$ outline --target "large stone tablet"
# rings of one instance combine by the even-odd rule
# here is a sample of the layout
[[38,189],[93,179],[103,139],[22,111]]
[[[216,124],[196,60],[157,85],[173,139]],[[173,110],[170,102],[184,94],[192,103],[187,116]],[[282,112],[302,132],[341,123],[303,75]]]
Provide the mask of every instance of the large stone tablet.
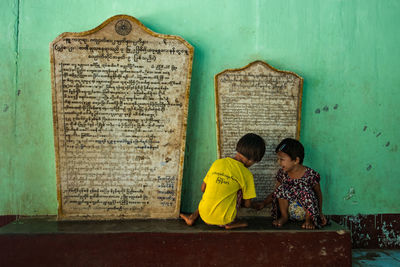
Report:
[[109,19],[95,29],[79,33],[63,33],[50,44],[52,78],[54,129],[59,209],[58,214],[60,219],[111,219],[134,218],[175,218],[179,215],[189,91],[193,54],[193,47],[180,37],[154,33],[131,16],[119,15]]
[[299,139],[300,127],[301,102],[303,79],[294,73],[285,71],[280,71],[261,61],[256,61],[240,69],[225,70],[215,76],[218,146],[219,157],[225,157],[234,155],[237,142],[241,136],[250,132],[258,134],[264,138],[267,144],[265,156],[260,163],[253,165],[250,169],[253,173],[256,187],[257,199],[263,199],[273,190],[275,182],[275,176],[278,166],[274,150],[281,140],[287,137]]

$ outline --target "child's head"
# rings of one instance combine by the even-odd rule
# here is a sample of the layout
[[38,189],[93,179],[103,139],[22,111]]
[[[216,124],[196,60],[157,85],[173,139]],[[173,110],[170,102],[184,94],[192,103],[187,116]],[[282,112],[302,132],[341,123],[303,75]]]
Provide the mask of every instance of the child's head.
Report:
[[255,162],[260,162],[263,157],[265,153],[265,142],[263,138],[256,134],[252,133],[249,133],[241,137],[236,146],[236,151],[244,156],[249,160],[251,160]]
[[286,138],[279,143],[275,150],[276,153],[280,152],[280,151],[288,155],[292,160],[296,160],[297,156],[299,159],[299,163],[302,164],[304,159],[304,148],[302,144],[297,140],[290,138]]

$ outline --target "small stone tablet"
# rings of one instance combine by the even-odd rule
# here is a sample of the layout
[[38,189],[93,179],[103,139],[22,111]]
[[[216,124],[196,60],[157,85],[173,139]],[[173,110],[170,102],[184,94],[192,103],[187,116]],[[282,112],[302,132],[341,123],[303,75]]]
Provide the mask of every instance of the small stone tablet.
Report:
[[254,176],[257,198],[263,199],[274,190],[275,176],[278,169],[276,161],[275,148],[281,140],[288,137],[299,139],[300,127],[301,102],[303,79],[293,72],[280,71],[261,61],[256,61],[240,69],[226,70],[216,75],[215,80],[217,119],[218,147],[219,157],[234,156],[236,144],[240,137],[247,133],[255,133],[263,137],[267,143],[266,153],[262,161],[250,168]]

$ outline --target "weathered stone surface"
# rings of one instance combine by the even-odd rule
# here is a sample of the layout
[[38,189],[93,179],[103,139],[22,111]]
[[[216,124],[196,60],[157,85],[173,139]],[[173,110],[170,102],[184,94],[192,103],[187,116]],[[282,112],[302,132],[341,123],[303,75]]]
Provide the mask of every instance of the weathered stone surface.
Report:
[[79,33],[63,33],[50,44],[53,96],[54,131],[57,169],[57,181],[60,219],[168,218],[175,218],[179,214],[189,92],[193,53],[193,47],[180,37],[154,33],[131,16],[119,15],[109,19],[95,29]]
[[[258,134],[264,138],[267,144],[265,156],[261,162],[252,166],[251,170],[254,176],[257,198],[262,200],[273,190],[275,182],[275,175],[278,168],[276,161],[275,148],[281,140],[287,137],[299,138],[300,128],[301,102],[303,79],[294,73],[275,69],[263,61],[256,61],[240,69],[226,70],[216,75],[215,80],[218,142],[219,157],[225,157],[232,156],[235,152],[236,143],[240,137],[249,132]],[[260,214],[253,211],[254,215]]]

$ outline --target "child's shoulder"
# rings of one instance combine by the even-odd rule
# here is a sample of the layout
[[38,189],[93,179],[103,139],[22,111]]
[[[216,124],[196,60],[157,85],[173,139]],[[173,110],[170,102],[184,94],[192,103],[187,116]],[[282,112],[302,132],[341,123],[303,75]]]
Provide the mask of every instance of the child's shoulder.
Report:
[[226,158],[222,158],[215,160],[213,164],[225,164],[231,160],[232,160],[232,158],[228,158],[228,157]]
[[214,163],[225,163],[232,162],[230,163],[234,162],[238,162],[238,161],[231,157],[226,157],[224,158],[220,158],[214,161]]
[[306,171],[303,177],[312,183],[312,184],[319,183],[321,178],[320,179],[320,174],[315,170],[309,167],[306,167]]
[[247,175],[251,173],[249,169],[245,167],[243,163],[235,159],[230,157],[225,157],[227,158],[218,159],[218,160],[214,162],[216,166],[218,166],[226,170],[228,170],[232,172],[240,172]]
[[318,176],[320,175],[317,171],[312,168],[305,166],[304,166],[306,169],[305,173],[308,175],[313,176]]
[[212,165],[213,167],[218,168],[226,168],[230,166],[234,160],[235,159],[229,158],[222,158],[215,160]]

